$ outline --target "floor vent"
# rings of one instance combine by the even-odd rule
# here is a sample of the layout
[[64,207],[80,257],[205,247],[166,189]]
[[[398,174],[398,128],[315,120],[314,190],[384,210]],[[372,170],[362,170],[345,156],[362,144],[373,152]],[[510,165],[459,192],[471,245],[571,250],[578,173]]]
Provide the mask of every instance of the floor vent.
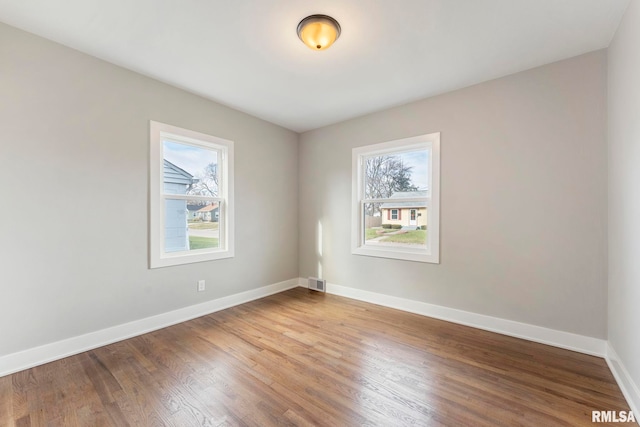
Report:
[[326,292],[326,280],[320,279],[319,278],[309,277],[308,280],[308,288],[312,290],[323,292]]

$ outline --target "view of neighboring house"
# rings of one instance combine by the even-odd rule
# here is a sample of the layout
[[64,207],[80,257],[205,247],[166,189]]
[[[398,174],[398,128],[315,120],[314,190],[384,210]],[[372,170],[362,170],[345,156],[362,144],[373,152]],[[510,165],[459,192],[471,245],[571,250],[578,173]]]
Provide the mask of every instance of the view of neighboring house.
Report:
[[218,208],[218,204],[214,203],[206,205],[205,206],[205,202],[197,204],[187,204],[187,209],[188,213],[187,217],[189,221],[202,221],[211,222],[209,221],[217,222],[219,217]]
[[199,216],[198,211],[203,207],[202,204],[187,204],[187,211],[188,211],[187,215],[187,219],[190,221],[199,219]]
[[205,221],[209,222],[213,221],[214,222],[218,221],[219,214],[218,205],[217,203],[212,203],[212,204],[205,206],[200,209],[196,211],[196,218]]
[[[188,225],[188,217],[187,200],[165,199],[165,252],[172,252],[189,250]],[[164,189],[164,194],[186,194],[190,186],[197,181],[192,175],[167,160],[164,160],[164,169],[163,173]]]
[[427,213],[426,202],[404,201],[402,199],[422,197],[427,196],[427,191],[412,191],[410,192],[394,192],[389,199],[399,199],[396,201],[383,203],[381,206],[381,218],[382,224],[398,224],[404,227],[413,226],[419,227],[427,225]]

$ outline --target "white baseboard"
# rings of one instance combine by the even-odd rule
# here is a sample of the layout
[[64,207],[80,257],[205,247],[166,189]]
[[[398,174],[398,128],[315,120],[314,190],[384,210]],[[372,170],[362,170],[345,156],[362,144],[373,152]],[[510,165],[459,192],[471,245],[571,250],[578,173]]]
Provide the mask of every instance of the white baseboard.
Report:
[[244,303],[297,287],[299,279],[291,279],[286,281],[243,292],[165,313],[138,320],[41,346],[14,353],[0,357],[0,377],[99,347],[176,324]]
[[607,343],[607,349],[605,359],[630,407],[639,425],[640,425],[640,387],[635,383],[610,343]]
[[[472,327],[549,345],[595,356],[604,357],[606,352],[606,344],[605,340],[513,321],[436,305],[372,292],[338,285],[327,283],[327,292],[333,294],[405,311]],[[300,277],[299,282],[301,287],[307,287],[307,279]]]

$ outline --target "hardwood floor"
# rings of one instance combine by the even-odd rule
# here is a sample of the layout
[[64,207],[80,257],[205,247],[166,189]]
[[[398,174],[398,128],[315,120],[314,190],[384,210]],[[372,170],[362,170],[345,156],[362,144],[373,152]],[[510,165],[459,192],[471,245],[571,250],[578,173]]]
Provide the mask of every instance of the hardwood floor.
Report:
[[591,410],[630,410],[603,359],[466,327],[340,297],[321,294],[298,288],[75,356],[0,378],[0,426],[269,426],[273,425],[322,426],[389,426],[420,425],[475,426],[524,425],[532,426],[591,425]]

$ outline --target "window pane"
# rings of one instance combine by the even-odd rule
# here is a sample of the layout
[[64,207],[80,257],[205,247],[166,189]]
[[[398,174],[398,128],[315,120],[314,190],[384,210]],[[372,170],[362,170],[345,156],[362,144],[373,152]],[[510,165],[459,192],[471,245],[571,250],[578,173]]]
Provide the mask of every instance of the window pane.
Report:
[[153,268],[229,258],[234,257],[234,175],[234,142],[191,130],[149,120],[150,142],[149,252],[149,266]]
[[164,171],[163,177],[165,194],[185,194],[218,197],[220,178],[218,159],[218,151],[167,140],[163,140],[163,149]]
[[400,197],[406,193],[408,197],[426,197],[429,183],[428,178],[429,150],[420,150],[389,155],[372,156],[366,158],[364,182],[364,199],[374,199]]
[[384,207],[388,203],[363,203],[363,210],[364,219],[363,223],[365,244],[369,246],[404,247],[427,248],[427,211],[426,202],[405,202],[407,206],[395,208]]
[[170,199],[166,199],[165,204],[165,253],[203,249],[215,249],[220,247],[219,230],[219,208],[218,203]]
[[352,223],[356,228],[352,230],[352,238],[351,249],[353,254],[403,260],[434,263],[439,263],[439,239],[440,133],[432,133],[387,142],[352,148],[352,199],[354,204],[352,210]]

